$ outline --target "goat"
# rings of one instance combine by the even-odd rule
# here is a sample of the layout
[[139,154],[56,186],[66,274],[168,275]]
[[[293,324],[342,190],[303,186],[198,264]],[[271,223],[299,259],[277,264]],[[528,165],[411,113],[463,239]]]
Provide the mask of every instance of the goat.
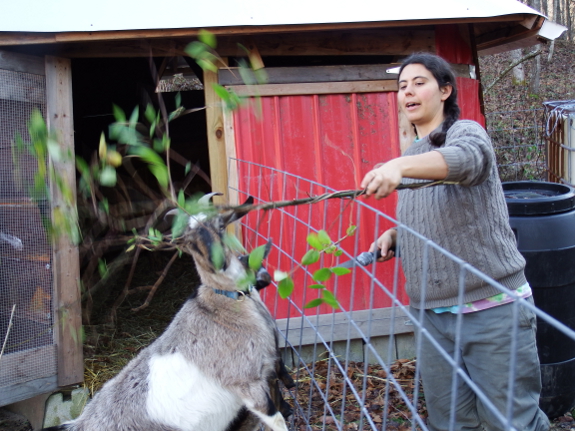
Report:
[[261,421],[273,431],[287,431],[286,421],[270,396],[270,382],[277,378],[280,361],[274,320],[253,287],[240,292],[237,281],[246,277],[246,268],[223,241],[224,227],[246,214],[240,208],[209,217],[200,214],[189,219],[184,250],[193,256],[201,282],[179,311],[163,334],[135,358],[115,377],[106,383],[76,420],[47,430],[92,431],[201,431],[226,431],[238,426],[243,430],[252,429]]

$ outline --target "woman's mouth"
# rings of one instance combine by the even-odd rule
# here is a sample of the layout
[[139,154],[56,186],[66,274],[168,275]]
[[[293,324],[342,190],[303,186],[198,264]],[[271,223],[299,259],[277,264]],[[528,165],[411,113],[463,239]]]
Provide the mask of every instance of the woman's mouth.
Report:
[[409,110],[415,109],[415,108],[419,106],[419,104],[417,103],[411,102],[413,103],[407,103],[406,105],[406,109]]

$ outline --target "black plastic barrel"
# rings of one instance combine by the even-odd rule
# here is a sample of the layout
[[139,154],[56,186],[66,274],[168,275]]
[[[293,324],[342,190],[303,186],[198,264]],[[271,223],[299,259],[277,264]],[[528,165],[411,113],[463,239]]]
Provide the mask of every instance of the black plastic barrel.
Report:
[[[526,277],[533,291],[533,297],[536,306],[575,331],[575,189],[566,185],[544,182],[521,181],[502,183],[510,218],[510,224],[516,236],[518,249],[526,259]],[[537,343],[542,375],[542,390],[539,407],[552,419],[563,414],[575,407],[575,341],[545,321],[537,318]]]

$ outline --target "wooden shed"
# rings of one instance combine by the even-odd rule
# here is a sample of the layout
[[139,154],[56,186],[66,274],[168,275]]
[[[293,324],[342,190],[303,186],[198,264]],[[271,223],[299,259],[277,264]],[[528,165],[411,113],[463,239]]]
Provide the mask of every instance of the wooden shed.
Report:
[[[362,176],[375,163],[400,155],[402,146],[412,139],[411,128],[398,117],[395,96],[397,75],[391,71],[404,56],[417,51],[435,52],[454,65],[457,72],[463,117],[484,123],[478,56],[543,43],[559,36],[562,30],[539,13],[514,0],[388,1],[360,0],[353,2],[314,0],[295,0],[274,2],[217,0],[203,3],[176,0],[165,6],[145,1],[131,2],[58,0],[54,2],[11,2],[0,14],[0,146],[3,152],[0,186],[1,209],[0,231],[9,237],[26,238],[29,232],[11,222],[19,211],[26,214],[22,219],[37,229],[41,224],[37,208],[31,208],[24,195],[16,193],[9,153],[14,131],[23,129],[32,108],[39,107],[60,135],[60,143],[83,155],[95,150],[100,134],[113,119],[111,107],[114,102],[128,111],[142,102],[142,90],[155,91],[149,68],[150,59],[185,57],[184,49],[204,28],[217,35],[217,50],[232,69],[246,53],[238,44],[260,53],[270,80],[255,90],[224,69],[217,73],[195,71],[203,81],[203,90],[184,95],[184,103],[208,108],[187,122],[178,133],[182,153],[210,174],[213,190],[225,192],[224,200],[236,198],[228,192],[237,188],[247,176],[229,157],[274,167],[338,189],[355,188]],[[44,342],[5,352],[0,364],[0,406],[82,381],[83,366],[80,340],[69,332],[80,325],[77,250],[69,244],[47,244],[39,228],[36,240],[42,243],[33,254],[25,246],[12,271],[23,272],[40,260],[44,272],[39,282],[7,277],[5,255],[14,258],[14,251],[3,247],[0,287],[0,341],[4,336],[14,295],[11,289],[28,292],[16,300],[27,309],[39,285],[53,310],[46,314]],[[217,82],[232,88],[239,94],[261,96],[261,117],[246,109],[225,113],[210,83]],[[350,155],[349,166],[334,157],[337,152]],[[23,325],[40,323],[22,314]],[[393,213],[395,202],[390,200],[384,210]],[[280,309],[278,318],[287,317],[287,311]],[[377,305],[385,314],[386,302]]]

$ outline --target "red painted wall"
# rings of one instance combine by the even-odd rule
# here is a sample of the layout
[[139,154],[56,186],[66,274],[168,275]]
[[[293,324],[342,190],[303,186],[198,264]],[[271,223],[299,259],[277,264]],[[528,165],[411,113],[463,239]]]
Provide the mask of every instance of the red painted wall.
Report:
[[[287,200],[323,194],[326,190],[312,182],[325,185],[336,190],[356,189],[364,174],[376,164],[399,156],[396,93],[367,93],[302,96],[262,97],[261,102],[261,114],[257,114],[258,109],[243,108],[234,114],[234,124],[237,158],[278,169],[300,177],[291,177],[246,163],[238,162],[240,190],[267,201]],[[270,269],[292,270],[296,288],[292,297],[296,304],[302,305],[315,297],[317,290],[303,288],[315,282],[293,261],[299,262],[308,249],[306,238],[310,230],[306,224],[318,229],[325,229],[333,240],[343,238],[349,225],[358,225],[357,234],[341,242],[341,247],[353,255],[367,249],[378,233],[391,226],[390,222],[380,218],[376,224],[374,211],[363,210],[340,199],[308,206],[292,207],[284,211],[274,210],[267,214],[249,214],[244,237],[249,249],[261,244],[269,237],[286,255],[274,248],[266,263]],[[370,277],[358,270],[352,274],[338,277],[337,285],[330,283],[330,288],[337,289],[337,296],[345,309],[368,309],[372,300],[375,308],[390,306],[391,302],[385,293],[371,283]],[[295,311],[289,312],[287,301],[277,300],[276,291],[265,292],[266,303],[278,318],[300,314]],[[389,288],[393,288],[393,263],[377,264],[376,277]],[[395,216],[396,196],[380,201],[366,201],[391,217]],[[324,265],[334,265],[333,256],[326,256]],[[406,295],[400,291],[399,299],[406,303]],[[309,269],[317,269],[317,264]]]

